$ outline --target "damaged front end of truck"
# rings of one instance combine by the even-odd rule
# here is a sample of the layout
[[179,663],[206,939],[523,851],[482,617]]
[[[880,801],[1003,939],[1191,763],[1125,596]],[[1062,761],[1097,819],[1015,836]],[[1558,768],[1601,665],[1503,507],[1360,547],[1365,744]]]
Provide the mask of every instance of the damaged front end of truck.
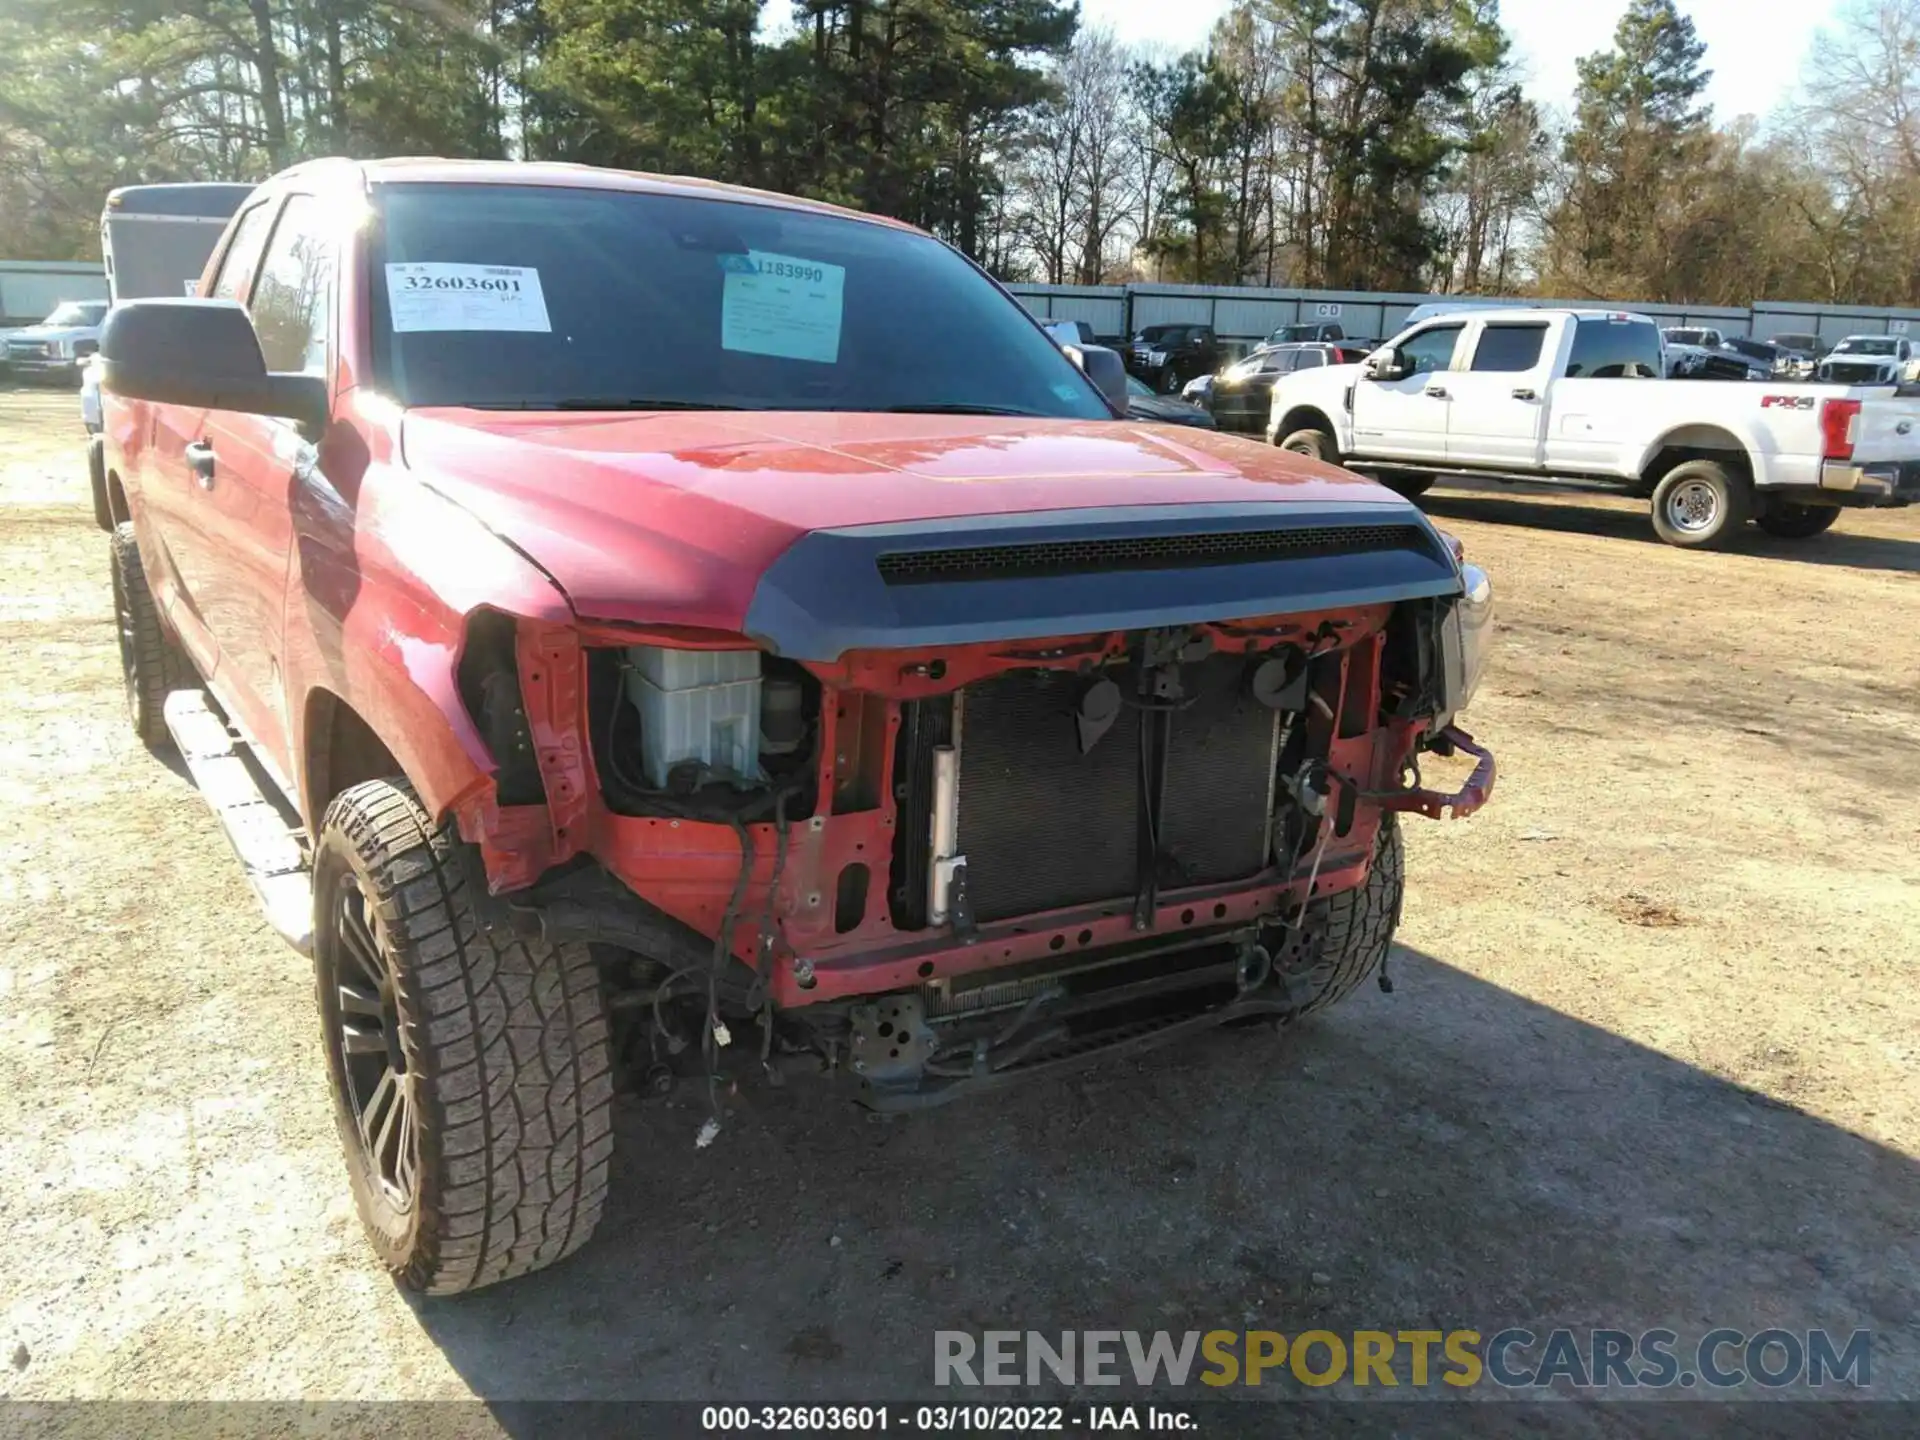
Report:
[[[762,577],[738,636],[585,619],[563,627],[482,611],[471,617],[459,675],[462,699],[498,763],[494,791],[456,809],[499,920],[547,941],[593,945],[623,1057],[655,1086],[742,1055],[779,1074],[796,1067],[852,1072],[870,1105],[904,1109],[1244,1017],[1292,1018],[1337,999],[1381,966],[1400,905],[1399,813],[1467,815],[1487,799],[1494,761],[1453,723],[1476,685],[1490,631],[1491,585],[1415,510],[1371,504],[1168,517],[1162,510],[858,528],[805,536]],[[1422,784],[1426,756],[1465,773],[1451,794]]]

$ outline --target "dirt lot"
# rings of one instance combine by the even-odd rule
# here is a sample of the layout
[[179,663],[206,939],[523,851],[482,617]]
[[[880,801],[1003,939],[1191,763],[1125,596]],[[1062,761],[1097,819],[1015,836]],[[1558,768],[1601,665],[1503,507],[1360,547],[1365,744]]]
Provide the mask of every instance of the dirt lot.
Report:
[[1436,491],[1429,507],[1497,576],[1502,648],[1472,721],[1503,762],[1497,803],[1469,823],[1410,827],[1410,889],[1392,996],[1374,990],[1296,1033],[1243,1032],[924,1117],[875,1121],[818,1086],[753,1094],[715,1147],[695,1153],[696,1099],[623,1103],[613,1200],[595,1246],[560,1269],[452,1304],[410,1305],[375,1268],[356,1228],[328,1110],[307,970],[269,935],[211,817],[178,774],[139,748],[124,723],[101,536],[89,520],[71,396],[0,391],[0,802],[0,1093],[0,1392],[18,1397],[886,1398],[926,1393],[934,1329],[1584,1327],[1873,1329],[1873,1393],[1920,1400],[1920,986],[1920,808],[1920,513],[1849,517],[1825,540],[1696,557],[1653,544],[1640,506],[1595,498]]

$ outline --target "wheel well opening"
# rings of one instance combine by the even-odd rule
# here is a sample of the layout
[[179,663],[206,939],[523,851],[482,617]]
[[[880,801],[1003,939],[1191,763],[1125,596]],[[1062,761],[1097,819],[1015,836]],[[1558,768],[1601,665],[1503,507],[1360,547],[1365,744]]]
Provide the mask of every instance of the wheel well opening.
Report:
[[1649,491],[1677,466],[1695,460],[1712,460],[1726,466],[1736,474],[1750,479],[1753,471],[1750,455],[1743,443],[1731,433],[1711,426],[1686,426],[1664,437],[1642,472],[1642,481]]
[[1309,406],[1300,406],[1288,411],[1276,431],[1277,437],[1283,439],[1288,435],[1301,429],[1317,429],[1330,434],[1334,433],[1333,426],[1325,414],[1317,408]]
[[403,775],[402,767],[367,723],[345,702],[326,690],[316,690],[309,698],[306,709],[305,750],[305,785],[311,820],[316,825],[333,798],[350,787],[368,780],[385,779]]
[[124,488],[117,472],[109,471],[107,477],[107,494],[110,517],[115,524],[127,522],[131,518]]

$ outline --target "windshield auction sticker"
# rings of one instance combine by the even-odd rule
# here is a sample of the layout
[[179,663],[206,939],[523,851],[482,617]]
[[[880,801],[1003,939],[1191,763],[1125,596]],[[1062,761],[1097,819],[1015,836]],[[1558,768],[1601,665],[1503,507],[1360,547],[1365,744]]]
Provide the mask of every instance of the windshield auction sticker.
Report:
[[396,333],[443,331],[551,332],[551,327],[538,272],[534,268],[435,262],[387,263],[386,272],[392,327]]
[[841,332],[845,268],[803,258],[751,250],[745,254],[726,254],[718,257],[725,274],[722,310],[722,346],[727,350],[821,363],[837,362]]

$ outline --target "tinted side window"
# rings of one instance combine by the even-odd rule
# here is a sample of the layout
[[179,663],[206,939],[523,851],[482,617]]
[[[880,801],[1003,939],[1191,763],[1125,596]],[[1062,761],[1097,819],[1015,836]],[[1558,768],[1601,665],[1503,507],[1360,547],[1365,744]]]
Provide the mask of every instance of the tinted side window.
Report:
[[1414,373],[1419,374],[1445,370],[1449,367],[1457,341],[1464,327],[1457,324],[1427,329],[1406,340],[1398,347],[1403,359]]
[[1323,367],[1328,363],[1324,352],[1317,350],[1309,350],[1298,353],[1295,369],[1300,370]]
[[241,216],[231,242],[224,255],[209,298],[245,301],[251,291],[253,278],[259,263],[275,207],[271,200],[252,207]]
[[269,371],[324,375],[329,335],[329,306],[332,284],[334,246],[318,201],[306,195],[289,198],[266,251],[250,307]]
[[1545,324],[1524,325],[1489,325],[1483,330],[1474,352],[1471,369],[1476,372],[1516,373],[1532,370],[1540,361],[1547,331]]
[[1660,378],[1662,361],[1660,332],[1650,322],[1612,319],[1582,319],[1577,322],[1574,341],[1566,369],[1566,378]]

